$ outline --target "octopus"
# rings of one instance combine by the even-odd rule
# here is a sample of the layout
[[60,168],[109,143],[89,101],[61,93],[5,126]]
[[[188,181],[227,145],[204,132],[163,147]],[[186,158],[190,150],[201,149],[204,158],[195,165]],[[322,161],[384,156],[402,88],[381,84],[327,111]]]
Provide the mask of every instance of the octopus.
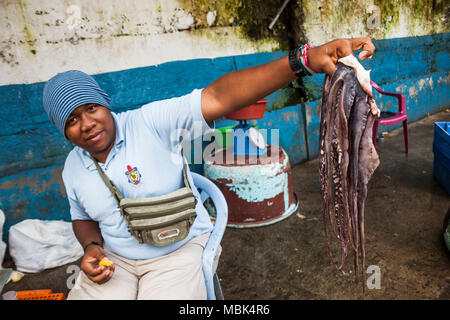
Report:
[[[370,77],[355,58],[340,59],[332,76],[327,75],[324,80],[322,102],[320,128],[320,141],[319,170],[323,208],[323,217],[327,246],[329,254],[338,271],[343,268],[349,249],[354,251],[354,265],[356,288],[357,294],[360,272],[363,278],[363,293],[365,282],[365,262],[364,209],[367,192],[367,185],[372,175],[379,164],[379,158],[372,141],[372,129],[375,118],[380,113],[371,94]],[[330,240],[331,231],[337,240],[337,245],[340,250],[340,263],[334,261]]]

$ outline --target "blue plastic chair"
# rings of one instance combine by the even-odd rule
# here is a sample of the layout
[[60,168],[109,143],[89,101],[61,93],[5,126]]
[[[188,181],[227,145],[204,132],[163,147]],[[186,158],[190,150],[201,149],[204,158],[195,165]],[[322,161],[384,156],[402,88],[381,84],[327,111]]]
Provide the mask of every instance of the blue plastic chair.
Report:
[[228,213],[228,208],[226,200],[219,188],[211,181],[205,177],[194,172],[191,173],[195,187],[199,189],[201,200],[204,203],[209,197],[213,203],[216,210],[216,220],[209,239],[203,252],[202,261],[202,267],[204,275],[207,292],[207,300],[213,300],[218,299],[223,301],[223,295],[217,273],[213,273],[213,265],[215,257],[227,225]]

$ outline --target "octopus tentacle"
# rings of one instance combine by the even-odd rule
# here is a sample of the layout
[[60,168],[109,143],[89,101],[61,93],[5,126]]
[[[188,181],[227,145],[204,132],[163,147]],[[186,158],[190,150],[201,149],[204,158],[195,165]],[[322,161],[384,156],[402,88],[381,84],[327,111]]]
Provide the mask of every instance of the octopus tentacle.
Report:
[[326,138],[328,135],[328,124],[330,121],[330,113],[324,111],[329,109],[327,108],[328,100],[328,95],[325,93],[330,91],[331,81],[329,77],[326,77],[324,83],[323,88],[324,88],[322,100],[321,116],[320,129],[320,159],[319,174],[321,181],[321,191],[323,202],[323,218],[325,235],[326,239],[327,247],[331,260],[333,261],[333,255],[331,250],[331,246],[329,238],[328,227],[328,221],[330,221],[331,227],[335,233],[335,226],[334,228],[333,218],[330,214],[330,203],[328,191],[329,190],[328,179],[329,164],[328,161],[329,159],[326,155],[329,151],[327,146],[325,146],[325,142],[329,140]]
[[[358,208],[360,224],[359,228],[360,236],[361,250],[362,270],[365,271],[365,254],[364,221],[365,200],[367,195],[367,185],[373,173],[379,164],[379,159],[372,141],[372,137],[373,133],[372,129],[375,118],[372,113],[369,113],[365,130],[362,137],[361,147],[359,152],[361,161],[359,163],[359,173]],[[363,283],[365,283],[365,272],[363,272]],[[363,293],[365,287],[363,285]]]
[[351,246],[356,250],[351,235],[351,231],[348,227],[350,219],[348,201],[346,201],[346,196],[348,192],[347,182],[349,158],[348,153],[349,144],[347,139],[348,135],[348,126],[347,117],[350,108],[346,108],[344,107],[352,104],[349,102],[353,100],[355,95],[353,86],[347,81],[345,84],[345,91],[340,98],[340,107],[338,109],[339,120],[337,118],[336,125],[340,127],[341,133],[339,141],[340,141],[340,148],[339,152],[340,160],[338,162],[341,167],[340,178],[339,182],[342,196],[342,205],[344,213],[344,219],[343,224],[346,226],[345,231],[346,243],[350,242]]
[[[361,266],[362,270],[362,277],[365,283],[365,266],[364,205],[367,194],[367,185],[370,178],[379,163],[378,156],[372,142],[372,129],[374,120],[373,111],[373,101],[361,87],[352,68],[346,66],[339,62],[332,76],[325,76],[321,112],[319,170],[323,203],[323,214],[325,234],[329,253],[338,270],[342,270],[347,256],[347,247],[349,243],[354,253],[355,281],[357,285],[357,294]],[[340,244],[340,262],[338,266],[334,261],[329,236],[328,222]]]
[[341,139],[342,133],[339,127],[333,126],[327,126],[327,124],[336,122],[336,118],[340,112],[338,111],[341,100],[344,83],[343,81],[336,81],[332,86],[328,86],[327,79],[323,87],[327,87],[333,93],[328,96],[332,98],[324,97],[322,104],[321,115],[321,129],[320,134],[321,138],[320,151],[320,165],[321,189],[324,202],[324,224],[327,242],[327,246],[330,256],[333,257],[329,243],[327,221],[329,222],[334,234],[341,242],[341,261],[340,266],[336,265],[337,269],[340,270],[347,254],[346,249],[348,236],[345,226],[345,220],[342,216],[342,206],[343,200],[342,188],[339,182],[341,175],[339,168],[339,164],[342,159],[341,150]]

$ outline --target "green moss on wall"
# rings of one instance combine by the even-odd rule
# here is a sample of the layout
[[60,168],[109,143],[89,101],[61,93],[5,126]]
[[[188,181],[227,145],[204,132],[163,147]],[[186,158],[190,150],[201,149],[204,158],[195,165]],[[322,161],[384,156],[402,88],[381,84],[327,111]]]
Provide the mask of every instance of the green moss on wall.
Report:
[[303,90],[296,86],[289,85],[279,90],[279,94],[274,101],[271,101],[271,103],[267,110],[268,111],[278,110],[286,107],[298,104],[302,101],[304,97]]
[[31,33],[27,24],[27,20],[25,14],[25,9],[26,5],[22,0],[18,1],[22,19],[23,21],[24,26],[23,31],[24,31],[25,43],[29,46],[29,50],[32,54],[36,54],[36,49],[34,45],[35,45],[36,40]]
[[[397,28],[401,28],[411,36],[446,32],[450,32],[450,24],[442,18],[447,17],[449,8],[448,1],[444,0],[374,0],[374,4],[380,8],[381,19],[381,29],[367,30],[370,36],[378,31],[382,33],[380,38],[388,35],[392,37],[392,31]],[[403,24],[400,26],[400,21]]]
[[450,31],[450,25],[448,21],[450,7],[447,0],[367,0],[351,1],[325,0],[321,1],[303,0],[301,6],[305,17],[303,26],[310,42],[321,43],[337,38],[348,37],[369,36],[374,39],[393,38],[398,37],[427,35],[437,33],[445,33]]
[[[304,37],[301,31],[302,26],[301,19],[302,12],[301,7],[298,1],[291,0],[289,4],[283,11],[273,29],[269,31],[268,27],[277,13],[283,2],[279,0],[224,0],[220,1],[200,0],[179,0],[179,2],[184,9],[192,14],[196,22],[196,28],[199,29],[205,28],[205,31],[196,34],[203,34],[211,40],[217,40],[219,44],[223,42],[223,35],[220,33],[210,32],[206,31],[208,26],[206,20],[206,16],[209,11],[216,11],[217,15],[215,26],[238,26],[241,36],[249,40],[259,44],[266,42],[275,42],[279,43],[279,49],[286,50],[302,41]],[[301,81],[295,81],[294,83],[281,89],[276,101],[272,101],[270,110],[274,110],[297,104],[306,98],[306,91]]]
[[288,47],[286,27],[286,23],[287,12],[283,13],[273,30],[268,29],[269,24],[275,16],[281,4],[279,0],[223,0],[219,1],[201,0],[179,0],[180,5],[187,11],[192,14],[196,22],[196,28],[203,28],[208,27],[206,19],[207,13],[211,11],[216,11],[217,15],[215,26],[239,26],[244,36],[251,40],[275,40],[280,43],[280,47],[284,49]]
[[395,27],[397,26],[399,22],[400,10],[400,2],[396,2],[389,0],[390,1],[382,0],[377,0],[380,2],[375,1],[376,5],[378,5],[380,8],[381,19],[382,29],[386,33],[390,28]]
[[233,20],[237,17],[237,9],[240,5],[241,1],[239,0],[228,0],[218,1],[198,0],[194,1],[188,0],[179,0],[179,2],[185,10],[191,12],[194,17],[196,21],[196,27],[200,28],[208,26],[206,20],[206,16],[209,11],[216,11],[217,13],[216,26],[226,26],[230,25]]

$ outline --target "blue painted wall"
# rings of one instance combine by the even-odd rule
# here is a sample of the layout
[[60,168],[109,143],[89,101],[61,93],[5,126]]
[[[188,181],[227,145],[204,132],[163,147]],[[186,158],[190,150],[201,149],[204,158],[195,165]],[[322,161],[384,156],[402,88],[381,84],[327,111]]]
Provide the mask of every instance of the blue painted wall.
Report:
[[[66,156],[72,147],[51,124],[43,110],[41,101],[44,82],[33,84],[0,86],[0,117],[2,124],[0,131],[0,205],[6,216],[4,237],[6,241],[9,227],[18,222],[29,218],[70,220],[69,212],[61,177],[62,166]],[[373,69],[371,78],[387,91],[405,93],[409,122],[415,121],[427,115],[442,110],[450,104],[449,75],[450,68],[449,49],[450,33],[426,36],[379,40],[374,42],[377,50],[372,60],[362,62],[367,69]],[[161,65],[101,74],[93,76],[111,97],[113,110],[117,112],[135,108],[149,102],[185,94],[196,88],[204,87],[225,73],[265,63],[284,56],[287,52],[271,52],[220,58],[170,62]],[[291,87],[284,88],[269,96],[269,110],[277,109],[266,113],[265,117],[254,122],[261,129],[276,128],[280,130],[280,145],[287,151],[292,165],[318,156],[320,102],[322,89],[323,75],[317,75],[303,80],[307,94],[303,102],[291,103],[295,89]],[[384,110],[396,109],[394,98],[380,97],[376,94],[377,103]],[[232,121],[218,120],[217,126],[230,125]],[[202,172],[202,165],[193,165],[192,170]],[[385,132],[394,128],[379,128]]]

